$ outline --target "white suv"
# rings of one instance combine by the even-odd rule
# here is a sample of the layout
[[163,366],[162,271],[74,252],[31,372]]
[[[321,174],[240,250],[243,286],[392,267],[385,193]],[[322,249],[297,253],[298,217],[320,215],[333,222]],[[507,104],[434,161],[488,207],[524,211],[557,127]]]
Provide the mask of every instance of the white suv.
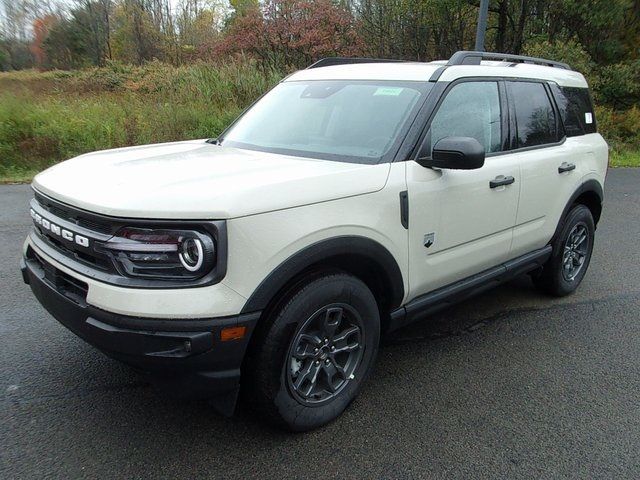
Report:
[[418,63],[363,59],[325,59],[286,78],[242,115],[218,138],[89,153],[52,167],[35,178],[31,214],[35,224],[24,245],[23,276],[41,303],[65,326],[106,353],[150,375],[152,380],[178,393],[213,397],[220,412],[232,414],[241,383],[249,401],[267,418],[294,431],[315,428],[337,417],[357,394],[372,369],[381,334],[428,315],[436,309],[526,272],[538,286],[550,294],[565,295],[576,289],[587,271],[602,205],[609,148],[597,130],[585,77],[563,64],[543,59],[477,52],[458,52],[447,62]]

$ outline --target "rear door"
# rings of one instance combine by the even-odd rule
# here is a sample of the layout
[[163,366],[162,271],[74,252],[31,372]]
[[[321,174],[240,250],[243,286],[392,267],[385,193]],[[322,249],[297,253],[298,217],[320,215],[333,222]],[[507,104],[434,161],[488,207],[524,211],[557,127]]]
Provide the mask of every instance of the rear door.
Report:
[[541,81],[507,81],[506,86],[511,109],[512,129],[515,133],[512,138],[513,158],[517,160],[521,169],[520,199],[510,256],[515,257],[545,246],[552,237],[564,208],[573,193],[578,189],[588,164],[588,156],[593,154],[587,146],[578,141],[566,138],[558,110],[548,84]]
[[[519,164],[505,149],[508,138],[507,111],[503,86],[500,81],[488,79],[474,79],[456,83],[448,88],[434,114],[425,140],[428,152],[440,138],[459,136],[476,138],[485,148],[487,155],[484,166],[474,170],[461,170],[426,168],[413,161],[407,161],[407,182],[409,201],[409,263],[410,297],[414,297],[504,262],[509,256],[519,197]],[[492,187],[492,181],[504,177],[510,178],[514,181],[507,185]]]

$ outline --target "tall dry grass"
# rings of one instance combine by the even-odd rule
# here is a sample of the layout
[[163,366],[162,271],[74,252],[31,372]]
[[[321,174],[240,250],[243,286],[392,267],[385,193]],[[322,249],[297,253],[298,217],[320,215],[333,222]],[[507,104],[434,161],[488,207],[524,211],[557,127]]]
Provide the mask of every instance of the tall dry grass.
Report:
[[200,63],[177,68],[155,62],[139,67],[112,64],[103,68],[69,72],[54,71],[50,72],[21,71],[0,74],[0,178],[7,180],[27,180],[35,173],[56,162],[90,151],[126,146],[198,138],[215,137],[252,101],[278,82],[282,76],[280,72],[262,70],[247,60],[232,63],[219,65]]
[[[47,72],[25,71],[0,73],[0,181],[27,181],[37,172],[59,161],[91,151],[125,146],[190,139],[215,137],[247,106],[282,78],[283,72],[264,70],[254,62],[242,58],[225,64],[197,63],[176,68],[156,61],[139,67],[114,63],[105,67],[76,71],[53,71]],[[597,110],[600,131],[611,144],[613,166],[640,166],[640,110],[636,107],[620,113],[603,106]]]

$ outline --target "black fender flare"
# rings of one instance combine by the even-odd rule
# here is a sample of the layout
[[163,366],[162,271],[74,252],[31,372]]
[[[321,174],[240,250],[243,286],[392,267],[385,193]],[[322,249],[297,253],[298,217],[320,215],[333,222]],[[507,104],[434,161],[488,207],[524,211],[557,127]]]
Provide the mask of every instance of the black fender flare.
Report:
[[[585,193],[590,192],[595,193],[599,199],[601,205],[604,200],[604,193],[603,188],[599,181],[592,178],[581,184],[579,188],[574,192],[565,206],[562,213],[557,226],[550,243],[552,243],[559,233],[563,225],[563,222],[570,210],[578,198]],[[598,219],[595,219],[597,224]]]
[[384,274],[386,287],[385,294],[389,300],[389,307],[398,307],[404,297],[404,285],[401,270],[396,260],[388,250],[378,242],[369,238],[360,236],[339,236],[313,243],[292,255],[266,276],[253,292],[243,307],[241,313],[254,312],[264,310],[281,290],[290,282],[310,267],[341,259],[362,260],[372,262],[376,265],[376,269]]

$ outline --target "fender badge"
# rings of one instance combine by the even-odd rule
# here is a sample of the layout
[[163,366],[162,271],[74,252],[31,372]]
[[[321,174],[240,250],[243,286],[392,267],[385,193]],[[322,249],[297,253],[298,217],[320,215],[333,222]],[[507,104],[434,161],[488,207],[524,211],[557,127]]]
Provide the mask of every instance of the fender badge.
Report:
[[435,232],[431,232],[424,235],[424,238],[423,243],[426,248],[429,248],[433,245],[435,241]]

